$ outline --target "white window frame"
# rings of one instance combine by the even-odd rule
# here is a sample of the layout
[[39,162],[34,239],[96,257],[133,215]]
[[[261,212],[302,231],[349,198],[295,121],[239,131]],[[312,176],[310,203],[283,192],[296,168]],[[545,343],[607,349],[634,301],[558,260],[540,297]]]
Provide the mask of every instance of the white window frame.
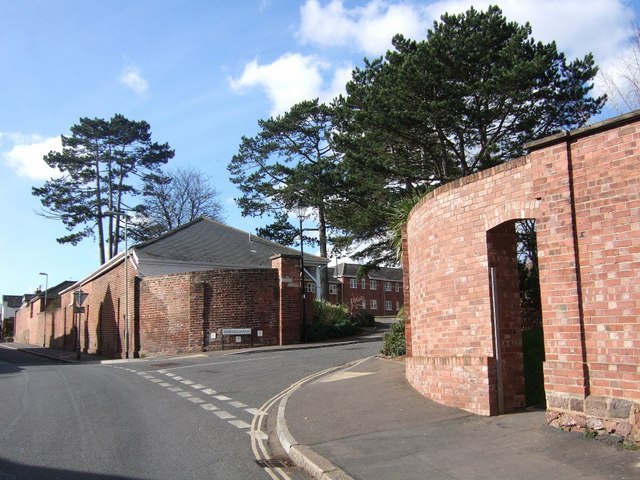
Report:
[[400,308],[400,302],[398,301],[396,301],[396,310],[398,310],[399,312]]
[[366,279],[364,278],[362,278],[361,285],[362,289],[366,289]]
[[395,286],[396,293],[397,292],[401,291],[400,290],[400,283],[396,283]]
[[370,302],[370,310],[377,310],[377,300],[373,299],[371,299]]
[[316,287],[314,283],[312,282],[307,282],[306,285],[306,292],[309,293],[316,293]]
[[393,305],[391,300],[386,300],[385,303],[385,311],[392,311],[393,309]]
[[350,278],[350,288],[355,289],[357,289],[358,285],[357,279],[355,278]]
[[377,281],[373,279],[371,279],[370,282],[370,289],[372,290],[376,290],[377,288]]
[[389,282],[385,281],[385,291],[390,292],[392,291],[392,287],[391,282]]
[[337,285],[333,284],[330,284],[329,287],[329,294],[332,295],[337,295],[337,294],[338,288],[337,290]]

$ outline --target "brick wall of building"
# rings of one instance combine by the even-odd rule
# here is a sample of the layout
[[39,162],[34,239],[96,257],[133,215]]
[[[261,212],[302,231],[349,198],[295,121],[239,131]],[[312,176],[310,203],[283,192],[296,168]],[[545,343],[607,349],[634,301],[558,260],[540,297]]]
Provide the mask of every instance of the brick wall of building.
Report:
[[[140,283],[139,291],[140,305],[138,313],[139,325],[140,353],[152,355],[189,352],[226,348],[234,348],[278,344],[279,305],[278,272],[273,269],[250,269],[244,270],[222,270],[184,273],[144,278]],[[225,328],[252,328],[252,335],[222,335]]]
[[[132,264],[128,268],[129,336],[129,356],[169,354],[217,349],[295,343],[300,341],[302,332],[301,298],[299,284],[299,258],[293,257],[274,257],[272,269],[220,270],[138,278]],[[121,262],[77,286],[87,294],[83,312],[74,315],[72,306],[74,289],[63,294],[60,299],[60,308],[47,312],[47,332],[44,337],[46,346],[70,350],[76,350],[78,324],[80,347],[82,352],[119,358],[125,356],[125,283],[124,266]],[[29,307],[18,310],[16,342],[35,344],[43,344],[44,313],[38,313],[41,300],[37,300]],[[252,328],[252,335],[228,336],[222,335],[223,328]]]
[[[482,414],[498,414],[498,387],[492,311],[496,308],[501,325],[497,335],[502,356],[503,397],[505,410],[520,407],[522,398],[520,315],[516,294],[512,240],[514,220],[536,219],[545,351],[544,375],[549,420],[566,428],[583,428],[595,425],[640,441],[640,286],[640,166],[638,162],[640,131],[640,114],[622,116],[569,134],[546,139],[531,146],[530,155],[451,183],[427,195],[413,210],[408,221],[404,261],[406,294],[405,306],[410,305],[409,347],[411,355],[407,360],[407,378],[418,390],[437,401]],[[491,267],[495,267],[497,306],[491,303]]]
[[[279,290],[279,313],[281,320],[279,327],[280,344],[290,344],[299,342],[304,336],[302,315],[302,303],[300,283],[300,257],[282,255],[272,258],[272,267],[278,271],[280,287]],[[308,325],[311,319],[312,311],[310,303],[312,299],[307,298],[305,314],[305,321]]]
[[[352,277],[339,277],[341,283],[337,303],[342,303],[348,305],[353,301],[359,305],[364,301],[364,308],[377,316],[392,316],[397,314],[399,310],[403,305],[404,299],[402,282],[387,280],[374,279],[375,283],[375,288],[371,288],[371,279],[368,275],[358,278]],[[353,288],[351,282],[352,278],[356,279],[356,286]],[[385,283],[390,285],[390,290],[386,289]],[[387,302],[390,302],[390,308],[388,308]],[[371,302],[375,300],[375,305]]]

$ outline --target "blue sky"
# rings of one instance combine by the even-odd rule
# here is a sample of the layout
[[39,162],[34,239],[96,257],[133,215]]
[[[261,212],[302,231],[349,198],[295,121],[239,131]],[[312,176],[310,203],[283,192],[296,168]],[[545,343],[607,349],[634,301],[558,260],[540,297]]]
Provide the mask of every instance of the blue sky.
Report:
[[[341,91],[353,67],[362,65],[362,58],[383,55],[396,32],[418,40],[443,12],[464,12],[471,4],[480,9],[497,2],[510,20],[531,22],[534,38],[547,42],[554,39],[570,59],[593,52],[599,65],[607,72],[628,45],[628,35],[639,9],[638,0],[550,0],[467,1],[353,0],[238,0],[234,2],[159,0],[0,0],[0,220],[0,295],[28,293],[45,282],[38,272],[48,272],[50,286],[68,279],[79,280],[98,266],[98,246],[88,239],[77,246],[59,245],[54,239],[67,233],[60,223],[36,215],[40,201],[31,195],[31,186],[41,186],[51,174],[41,156],[59,145],[59,138],[83,117],[109,118],[118,112],[130,119],[150,122],[154,141],[169,143],[176,152],[172,167],[196,167],[211,176],[224,204],[226,223],[251,232],[266,223],[266,219],[242,218],[232,199],[240,194],[229,181],[226,167],[244,135],[254,135],[258,119],[281,113],[298,101],[317,97],[328,101]],[[615,115],[609,109],[603,116]]]

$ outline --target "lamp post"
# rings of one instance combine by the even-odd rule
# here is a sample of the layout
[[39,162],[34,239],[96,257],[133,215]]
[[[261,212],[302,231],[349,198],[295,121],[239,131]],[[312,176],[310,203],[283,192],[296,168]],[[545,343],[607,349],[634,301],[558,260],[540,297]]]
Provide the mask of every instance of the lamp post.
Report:
[[124,217],[125,227],[125,233],[124,238],[125,242],[124,263],[124,294],[125,308],[124,321],[125,333],[124,331],[125,339],[125,358],[129,359],[129,309],[128,286],[128,216],[125,212],[119,211],[105,211],[105,215],[120,217]]
[[294,214],[298,217],[299,221],[300,249],[300,279],[302,303],[302,339],[305,344],[307,341],[307,334],[306,301],[306,292],[304,278],[304,261],[303,238],[303,219],[305,218],[306,210],[306,206],[300,205],[293,208]]
[[45,289],[44,310],[44,314],[43,337],[43,342],[42,346],[45,347],[46,345],[46,326],[47,312],[48,290],[48,274],[44,272],[40,272],[39,275],[41,275],[45,276]]

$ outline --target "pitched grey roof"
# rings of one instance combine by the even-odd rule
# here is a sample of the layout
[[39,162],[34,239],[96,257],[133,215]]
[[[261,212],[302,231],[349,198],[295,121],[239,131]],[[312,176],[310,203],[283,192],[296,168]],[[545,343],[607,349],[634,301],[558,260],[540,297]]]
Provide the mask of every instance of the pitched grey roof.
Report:
[[[77,282],[74,281],[64,281],[52,287],[48,288],[47,293],[48,301],[60,295],[60,293],[66,290]],[[31,302],[35,301],[40,298],[44,298],[46,292],[42,291],[38,291],[35,295],[31,296],[31,298],[27,301]]]
[[2,301],[4,305],[6,303],[7,307],[12,308],[18,308],[20,307],[22,303],[23,295],[2,295]]
[[[147,265],[173,264],[178,270],[180,264],[184,268],[191,266],[196,269],[215,268],[271,268],[271,258],[275,255],[290,255],[299,256],[299,250],[280,245],[205,217],[201,217],[158,238],[134,246],[133,249],[141,264],[147,263]],[[328,263],[328,259],[305,253],[304,260],[306,265],[324,265]],[[146,274],[158,274],[162,268],[147,268]]]
[[[403,272],[402,268],[386,267],[375,267],[368,270],[367,273],[368,278],[377,280],[403,282]],[[334,275],[337,277],[358,277],[358,271],[363,265],[348,263],[339,263],[336,268]]]

